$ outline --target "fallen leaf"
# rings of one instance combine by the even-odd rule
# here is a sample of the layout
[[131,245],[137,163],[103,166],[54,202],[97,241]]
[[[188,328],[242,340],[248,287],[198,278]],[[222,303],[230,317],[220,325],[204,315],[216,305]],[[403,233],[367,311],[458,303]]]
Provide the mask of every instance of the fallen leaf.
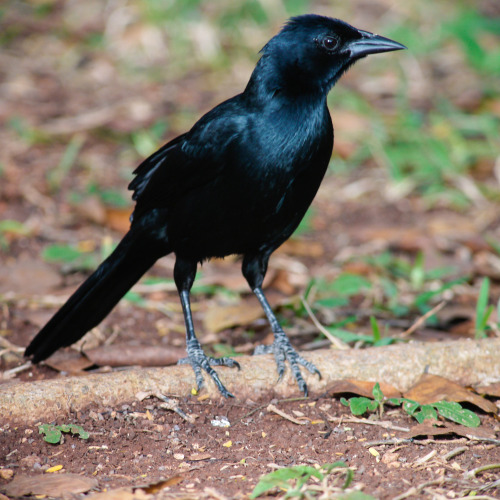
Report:
[[473,261],[474,267],[474,271],[477,275],[486,276],[496,280],[500,279],[500,258],[490,252],[486,251],[482,251],[477,253],[474,257]]
[[[373,389],[376,383],[365,381],[359,381],[351,379],[347,379],[334,382],[327,387],[327,392],[336,395],[348,393],[366,397],[373,398]],[[397,389],[390,385],[382,382],[380,385],[382,392],[386,398],[397,398],[401,397],[401,393]]]
[[95,363],[90,360],[86,356],[72,349],[70,350],[64,350],[58,351],[45,361],[45,364],[59,372],[65,372],[74,375],[83,375],[85,369],[90,367]]
[[483,411],[496,414],[498,409],[494,403],[452,381],[440,376],[429,374],[423,374],[414,386],[405,393],[404,397],[411,399],[421,404],[428,404],[440,401],[468,402],[482,409]]
[[63,465],[59,464],[45,470],[46,473],[52,473],[60,471],[63,467]]
[[476,392],[482,395],[486,395],[496,397],[500,397],[500,382],[495,383],[476,387],[474,388]]
[[130,216],[132,212],[131,208],[127,208],[123,209],[106,207],[106,225],[112,229],[121,232],[126,233],[130,228]]
[[263,316],[264,312],[261,306],[257,304],[253,304],[248,301],[243,301],[239,304],[235,305],[228,305],[224,306],[213,303],[209,306],[204,318],[204,327],[207,331],[214,332],[218,332],[231,327],[249,324]]
[[96,195],[87,196],[77,203],[73,204],[72,207],[75,213],[84,217],[90,221],[101,225],[105,224],[106,220],[106,209],[104,204],[100,198]]
[[53,289],[59,286],[61,282],[61,277],[50,265],[45,263],[39,258],[32,258],[23,253],[17,259],[7,260],[0,268],[0,293],[5,293],[14,290],[22,290],[23,294],[30,295]]
[[163,489],[180,483],[184,479],[182,475],[175,475],[166,479],[158,481],[149,485],[145,486],[138,486],[148,494],[153,494],[157,493]]
[[295,288],[291,283],[289,278],[289,274],[285,269],[281,269],[276,272],[274,279],[267,285],[281,292],[286,295],[291,295],[295,292]]
[[200,461],[210,459],[212,458],[212,455],[208,453],[195,453],[191,455],[190,455],[188,459],[191,461]]
[[60,497],[71,494],[84,493],[98,486],[97,480],[93,478],[89,478],[75,474],[65,473],[66,474],[48,475],[24,476],[18,476],[11,482],[3,487],[3,491],[9,496],[14,497],[19,497],[31,495],[46,495],[52,497]]
[[137,500],[137,496],[134,493],[131,488],[118,488],[98,493],[85,497],[86,500]]
[[429,239],[425,229],[414,227],[410,228],[406,226],[401,227],[397,226],[389,227],[371,227],[360,229],[356,234],[363,242],[382,241],[389,247],[395,248],[409,252],[414,252],[425,249],[429,246]]
[[482,438],[489,438],[493,439],[496,437],[494,432],[481,428],[475,428],[473,429],[457,424],[432,420],[427,420],[412,427],[409,432],[409,437],[412,438],[419,436],[434,436],[450,434],[455,434],[459,436],[471,438],[475,437]]
[[324,252],[323,246],[320,242],[302,239],[289,239],[278,249],[278,253],[284,253],[288,255],[292,255],[300,257],[310,257],[317,258],[323,256]]

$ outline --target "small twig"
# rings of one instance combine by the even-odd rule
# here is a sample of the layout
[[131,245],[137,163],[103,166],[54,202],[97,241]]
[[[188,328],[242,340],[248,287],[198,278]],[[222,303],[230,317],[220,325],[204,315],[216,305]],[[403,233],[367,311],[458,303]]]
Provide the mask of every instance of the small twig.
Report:
[[478,488],[477,491],[486,491],[490,489],[494,489],[500,487],[500,479],[497,479],[497,480],[487,483]]
[[[239,422],[242,422],[242,420],[249,417],[258,411],[263,409],[267,407],[269,405],[267,404],[263,404],[265,405],[260,405],[253,409],[248,413],[239,419]],[[309,398],[305,397],[297,397],[295,398],[288,398],[276,401],[279,403],[290,402],[291,402],[307,400]]]
[[267,409],[267,411],[273,412],[286,419],[298,425],[305,425],[307,422],[302,421],[298,420],[284,412],[280,410],[275,406],[273,404],[269,404],[266,409]]
[[427,319],[441,310],[447,303],[447,301],[442,301],[433,308],[426,313],[415,321],[408,329],[401,334],[401,337],[405,337],[409,336],[416,330],[425,323]]
[[415,466],[421,465],[427,462],[437,454],[437,450],[434,449],[429,453],[423,457],[419,458],[420,459],[415,460],[414,465]]
[[318,412],[318,413],[320,417],[324,422],[325,426],[327,430],[322,436],[325,440],[326,439],[332,434],[333,430],[329,423],[328,418],[326,415],[321,412]]
[[4,337],[0,335],[0,347],[4,349],[5,351],[3,352],[7,352],[22,353],[25,349],[26,348],[14,344]]
[[339,349],[344,350],[350,349],[350,347],[345,343],[330,333],[319,321],[309,305],[306,300],[302,295],[300,298],[303,305],[307,312],[317,329],[327,337],[329,341]]
[[[393,498],[393,500],[403,500],[411,496],[419,496],[420,492],[429,486],[441,485],[445,482],[448,482],[447,478],[440,478],[440,479],[428,481],[417,486],[409,488],[406,492],[398,496]],[[478,497],[473,497],[476,498]]]
[[469,496],[456,498],[455,500],[471,500],[472,498],[475,500],[498,500],[498,497],[492,497],[488,495],[475,495],[473,496]]
[[396,445],[408,443],[413,443],[414,441],[413,439],[409,438],[394,438],[390,439],[382,440],[377,441],[365,442],[361,444],[365,447],[369,447],[383,445]]
[[494,469],[500,468],[500,463],[496,463],[494,464],[490,464],[478,467],[464,473],[464,477],[467,479],[471,479],[475,477],[478,473]]
[[339,421],[350,423],[355,423],[373,425],[382,427],[387,429],[405,432],[409,432],[410,430],[409,428],[396,426],[391,423],[392,422],[386,421],[375,421],[364,419],[360,419],[355,417],[339,418],[328,415],[328,419],[331,421]]
[[159,405],[160,408],[169,410],[173,411],[179,415],[183,419],[190,423],[194,423],[196,418],[194,415],[189,415],[184,412],[178,405],[177,399],[168,398],[162,394],[158,391],[152,390],[154,391],[146,391],[140,392],[136,394],[136,398],[140,401],[142,401],[147,398],[153,396],[154,396],[164,402]]
[[112,331],[109,337],[108,337],[104,340],[103,345],[108,346],[113,344],[113,343],[120,334],[121,333],[121,329],[119,327],[115,326],[112,329]]
[[184,411],[182,411],[178,405],[176,400],[171,399],[164,397],[157,396],[165,402],[160,404],[160,408],[167,409],[173,411],[179,415],[183,419],[190,423],[195,423],[195,416],[191,415],[187,415]]
[[485,442],[492,443],[498,445],[500,445],[500,440],[492,438],[476,436],[472,435],[466,434],[466,437],[471,440],[474,441]]
[[458,447],[445,454],[442,458],[446,461],[448,461],[453,458],[462,453],[469,450],[468,449],[468,448],[464,446],[460,447]]
[[2,374],[2,379],[7,380],[12,378],[19,373],[25,371],[29,369],[33,366],[31,361],[29,361],[21,365],[5,371]]

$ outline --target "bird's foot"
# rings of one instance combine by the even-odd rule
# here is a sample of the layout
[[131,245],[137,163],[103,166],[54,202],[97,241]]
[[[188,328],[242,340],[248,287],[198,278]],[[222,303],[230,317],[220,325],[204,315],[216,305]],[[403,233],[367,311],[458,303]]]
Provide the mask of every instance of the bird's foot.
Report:
[[191,365],[195,373],[197,388],[200,391],[204,385],[202,369],[206,371],[212,378],[220,392],[225,397],[234,397],[224,386],[212,366],[223,366],[240,368],[239,363],[232,359],[227,357],[215,358],[206,356],[201,347],[200,343],[196,339],[188,342],[187,347],[188,358],[179,359],[178,364],[187,364]]
[[283,331],[279,332],[275,332],[275,339],[272,345],[260,345],[255,348],[254,355],[274,353],[277,365],[279,380],[283,377],[285,369],[285,361],[289,361],[293,375],[301,391],[307,396],[308,392],[307,386],[300,371],[300,365],[304,366],[310,372],[317,375],[321,380],[321,374],[314,364],[305,359],[294,349],[285,333]]

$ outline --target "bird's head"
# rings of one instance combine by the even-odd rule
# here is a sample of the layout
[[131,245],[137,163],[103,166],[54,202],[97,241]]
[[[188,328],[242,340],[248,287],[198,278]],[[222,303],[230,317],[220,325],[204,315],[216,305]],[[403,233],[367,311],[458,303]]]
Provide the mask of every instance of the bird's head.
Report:
[[304,94],[312,92],[325,95],[348,68],[359,59],[371,54],[406,49],[404,45],[384,37],[358,29],[338,19],[309,14],[291,18],[277,35],[270,40],[261,51],[262,57],[251,79],[264,85],[270,90]]

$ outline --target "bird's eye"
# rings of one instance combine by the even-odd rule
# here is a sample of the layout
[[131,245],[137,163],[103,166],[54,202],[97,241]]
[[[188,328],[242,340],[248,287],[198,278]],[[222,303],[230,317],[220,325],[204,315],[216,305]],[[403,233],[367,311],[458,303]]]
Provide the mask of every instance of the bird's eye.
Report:
[[330,51],[336,48],[338,44],[338,39],[335,37],[331,36],[327,36],[323,38],[322,43],[323,47]]

